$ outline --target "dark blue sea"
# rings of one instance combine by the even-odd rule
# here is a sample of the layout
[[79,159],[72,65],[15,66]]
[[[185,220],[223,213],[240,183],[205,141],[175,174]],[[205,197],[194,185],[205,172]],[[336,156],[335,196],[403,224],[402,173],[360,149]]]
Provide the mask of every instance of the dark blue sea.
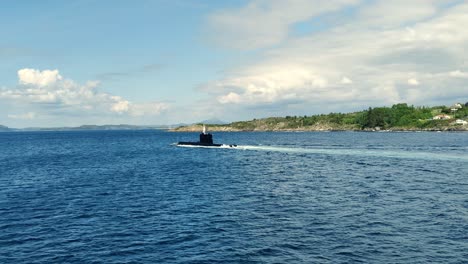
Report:
[[468,263],[468,133],[429,133],[309,132],[305,133],[269,132],[214,133],[215,142],[238,144],[239,149],[183,148],[172,144],[178,141],[197,141],[198,133],[177,133],[150,130],[145,131],[16,132],[0,133],[0,263]]

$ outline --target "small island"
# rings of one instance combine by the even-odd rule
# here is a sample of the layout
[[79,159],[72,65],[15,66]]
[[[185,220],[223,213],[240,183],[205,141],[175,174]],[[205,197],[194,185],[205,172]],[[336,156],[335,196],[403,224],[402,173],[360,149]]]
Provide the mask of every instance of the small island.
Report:
[[[468,102],[464,104],[456,103],[451,106],[417,107],[404,103],[396,104],[390,107],[383,107],[369,108],[362,111],[350,113],[334,113],[306,116],[271,117],[246,121],[233,122],[229,124],[213,124],[207,125],[210,131],[323,131],[468,131]],[[195,125],[181,126],[171,130],[177,132],[188,132],[201,131],[203,124],[193,124]]]

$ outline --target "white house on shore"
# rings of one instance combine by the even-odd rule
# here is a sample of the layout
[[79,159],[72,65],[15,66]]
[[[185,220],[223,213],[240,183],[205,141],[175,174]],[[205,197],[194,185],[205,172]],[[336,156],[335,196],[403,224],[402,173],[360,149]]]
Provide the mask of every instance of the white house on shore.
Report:
[[451,111],[454,112],[458,111],[460,109],[464,107],[459,103],[456,103],[450,107]]
[[444,114],[440,114],[438,115],[433,117],[432,119],[435,120],[448,120],[452,118],[451,116]]
[[455,124],[466,125],[468,125],[468,122],[464,120],[458,119],[455,121]]

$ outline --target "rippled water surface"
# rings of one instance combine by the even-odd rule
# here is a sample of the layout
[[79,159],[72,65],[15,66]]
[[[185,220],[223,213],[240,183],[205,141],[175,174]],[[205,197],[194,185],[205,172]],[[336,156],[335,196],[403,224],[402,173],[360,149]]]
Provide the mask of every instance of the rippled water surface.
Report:
[[238,149],[183,148],[174,146],[173,142],[197,140],[197,133],[174,133],[159,131],[92,131],[86,132],[36,132],[0,133],[0,263],[346,263],[353,262],[376,263],[468,263],[468,133],[363,133],[341,132],[319,133],[214,133],[215,141],[240,145]]

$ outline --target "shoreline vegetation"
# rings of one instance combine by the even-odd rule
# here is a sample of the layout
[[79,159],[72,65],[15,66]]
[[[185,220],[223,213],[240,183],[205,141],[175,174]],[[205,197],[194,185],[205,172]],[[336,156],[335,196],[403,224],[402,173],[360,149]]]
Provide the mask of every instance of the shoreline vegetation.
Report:
[[[390,107],[383,107],[369,108],[363,111],[348,113],[334,113],[304,116],[271,117],[246,121],[233,122],[229,124],[206,124],[209,131],[225,131],[229,132],[246,131],[286,131],[296,132],[309,131],[468,131],[468,101],[465,105],[458,103],[449,107],[445,106],[421,107],[410,106],[405,103],[397,104]],[[202,130],[203,124],[198,124],[182,126],[169,130],[175,132],[198,132]]]

